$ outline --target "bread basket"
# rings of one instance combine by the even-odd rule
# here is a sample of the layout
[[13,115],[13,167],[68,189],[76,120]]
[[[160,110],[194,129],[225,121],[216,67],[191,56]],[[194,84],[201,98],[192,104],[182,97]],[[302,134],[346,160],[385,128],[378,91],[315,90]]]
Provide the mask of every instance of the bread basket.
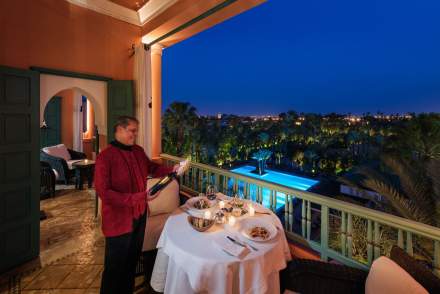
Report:
[[192,228],[196,230],[196,231],[203,232],[207,231],[210,228],[215,224],[215,219],[206,219],[193,216],[188,216],[188,221]]

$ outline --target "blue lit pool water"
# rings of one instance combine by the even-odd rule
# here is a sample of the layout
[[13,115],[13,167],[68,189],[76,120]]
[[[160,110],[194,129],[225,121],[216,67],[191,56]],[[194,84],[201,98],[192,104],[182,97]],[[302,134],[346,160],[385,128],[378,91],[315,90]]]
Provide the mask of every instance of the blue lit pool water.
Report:
[[[305,191],[316,185],[319,181],[297,176],[292,175],[267,169],[265,175],[260,176],[251,172],[256,168],[253,166],[246,165],[238,168],[232,169],[231,172],[243,175],[261,180],[282,185],[288,187],[300,190]],[[263,189],[263,204],[266,208],[270,206],[270,193],[269,189]],[[277,193],[277,209],[285,205],[285,194],[281,193]],[[250,189],[251,199],[255,200],[256,193],[256,189],[255,185],[251,185]],[[239,190],[242,191],[243,187],[243,183],[239,183]]]

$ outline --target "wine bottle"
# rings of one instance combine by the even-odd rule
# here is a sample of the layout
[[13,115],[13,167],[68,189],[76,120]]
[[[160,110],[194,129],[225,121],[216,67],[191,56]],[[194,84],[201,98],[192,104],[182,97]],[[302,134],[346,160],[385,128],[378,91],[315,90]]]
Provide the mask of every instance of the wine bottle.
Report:
[[153,196],[164,188],[175,179],[177,179],[177,174],[176,172],[172,172],[162,178],[149,189],[149,195]]

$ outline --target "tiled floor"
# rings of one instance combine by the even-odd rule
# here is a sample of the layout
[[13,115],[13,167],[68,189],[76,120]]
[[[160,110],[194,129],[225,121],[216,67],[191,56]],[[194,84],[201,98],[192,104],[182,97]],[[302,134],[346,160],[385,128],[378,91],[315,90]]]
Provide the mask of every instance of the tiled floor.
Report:
[[[104,248],[105,242],[100,227],[100,220],[94,217],[95,205],[95,193],[93,189],[79,191],[70,186],[59,186],[55,198],[45,199],[40,202],[40,208],[45,211],[48,218],[40,222],[40,258],[32,261],[7,273],[0,275],[0,293],[55,294],[99,293],[104,261]],[[136,293],[153,293],[154,291],[140,287]],[[11,290],[10,277],[15,277],[15,291]],[[151,271],[155,255],[151,255],[153,259],[148,261],[148,270]],[[141,285],[144,277],[138,277],[135,285]]]
[[[94,190],[77,191],[70,189],[58,191],[56,197],[41,201],[41,209],[45,210],[48,218],[40,222],[40,243],[41,251],[40,258],[25,265],[7,274],[11,276],[13,274],[20,277],[19,287],[22,293],[99,293],[101,274],[103,269],[104,247],[104,240],[100,230],[99,223],[94,216]],[[0,289],[0,293],[9,293],[7,281]],[[6,281],[6,274],[5,274],[2,281]]]

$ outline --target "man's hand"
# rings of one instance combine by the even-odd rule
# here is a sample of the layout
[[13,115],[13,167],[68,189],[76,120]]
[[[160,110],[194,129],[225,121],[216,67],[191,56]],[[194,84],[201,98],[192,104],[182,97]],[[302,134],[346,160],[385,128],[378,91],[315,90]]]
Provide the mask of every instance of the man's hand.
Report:
[[178,177],[179,176],[183,175],[185,171],[189,168],[190,163],[189,159],[187,159],[175,165],[173,169],[173,171],[177,173]]

